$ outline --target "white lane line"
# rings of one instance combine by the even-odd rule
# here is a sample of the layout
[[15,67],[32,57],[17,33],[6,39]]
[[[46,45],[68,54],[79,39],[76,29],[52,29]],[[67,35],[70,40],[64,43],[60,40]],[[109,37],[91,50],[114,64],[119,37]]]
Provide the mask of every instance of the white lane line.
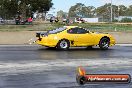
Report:
[[132,44],[115,44],[118,46],[132,46]]

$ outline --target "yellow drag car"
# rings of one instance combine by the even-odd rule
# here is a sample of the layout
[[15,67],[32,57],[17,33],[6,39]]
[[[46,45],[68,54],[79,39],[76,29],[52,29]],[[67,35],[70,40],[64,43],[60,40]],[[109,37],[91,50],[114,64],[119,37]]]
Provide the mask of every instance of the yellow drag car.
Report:
[[90,47],[94,46],[99,45],[100,48],[104,50],[108,49],[110,45],[111,46],[115,45],[115,40],[112,35],[108,34],[99,33],[95,32],[91,32],[87,29],[76,26],[65,26],[63,27],[57,28],[53,30],[50,30],[46,32],[42,32],[36,33],[36,37],[38,37],[38,40],[36,42],[37,44],[42,45],[48,47],[54,47],[58,49],[64,50],[68,50],[70,46],[71,47],[78,47],[82,46],[85,47]]

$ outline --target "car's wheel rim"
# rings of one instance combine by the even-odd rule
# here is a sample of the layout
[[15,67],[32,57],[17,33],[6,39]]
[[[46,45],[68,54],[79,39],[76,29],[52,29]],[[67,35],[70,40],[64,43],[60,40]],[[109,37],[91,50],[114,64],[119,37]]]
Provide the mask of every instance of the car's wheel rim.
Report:
[[109,42],[108,41],[104,41],[103,43],[102,41],[102,47],[104,48],[108,48],[109,46]]
[[65,48],[69,47],[68,46],[67,42],[63,40],[63,41],[60,42],[60,47],[64,49]]

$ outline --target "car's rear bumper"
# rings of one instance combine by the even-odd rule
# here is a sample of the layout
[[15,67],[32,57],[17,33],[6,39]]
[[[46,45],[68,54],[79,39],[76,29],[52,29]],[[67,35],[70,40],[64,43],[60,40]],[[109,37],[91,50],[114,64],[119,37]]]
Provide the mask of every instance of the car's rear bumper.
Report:
[[42,38],[41,40],[39,39],[35,42],[38,44],[44,46],[51,47],[55,47],[57,43],[55,42],[57,41],[53,41],[45,39]]

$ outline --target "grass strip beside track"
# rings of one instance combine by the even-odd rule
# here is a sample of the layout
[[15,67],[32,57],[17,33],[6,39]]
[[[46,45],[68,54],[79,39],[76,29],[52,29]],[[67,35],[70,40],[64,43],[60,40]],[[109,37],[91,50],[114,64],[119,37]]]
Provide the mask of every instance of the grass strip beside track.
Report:
[[[106,31],[110,32],[117,31],[132,31],[132,24],[127,24],[117,23],[119,24],[113,23],[75,23],[70,25],[77,26],[78,26],[82,27],[87,28],[93,31]],[[0,31],[45,31],[49,30],[63,26],[65,26],[64,24],[60,23],[52,23],[54,24],[48,23],[38,23],[40,24],[25,25],[0,25]]]

